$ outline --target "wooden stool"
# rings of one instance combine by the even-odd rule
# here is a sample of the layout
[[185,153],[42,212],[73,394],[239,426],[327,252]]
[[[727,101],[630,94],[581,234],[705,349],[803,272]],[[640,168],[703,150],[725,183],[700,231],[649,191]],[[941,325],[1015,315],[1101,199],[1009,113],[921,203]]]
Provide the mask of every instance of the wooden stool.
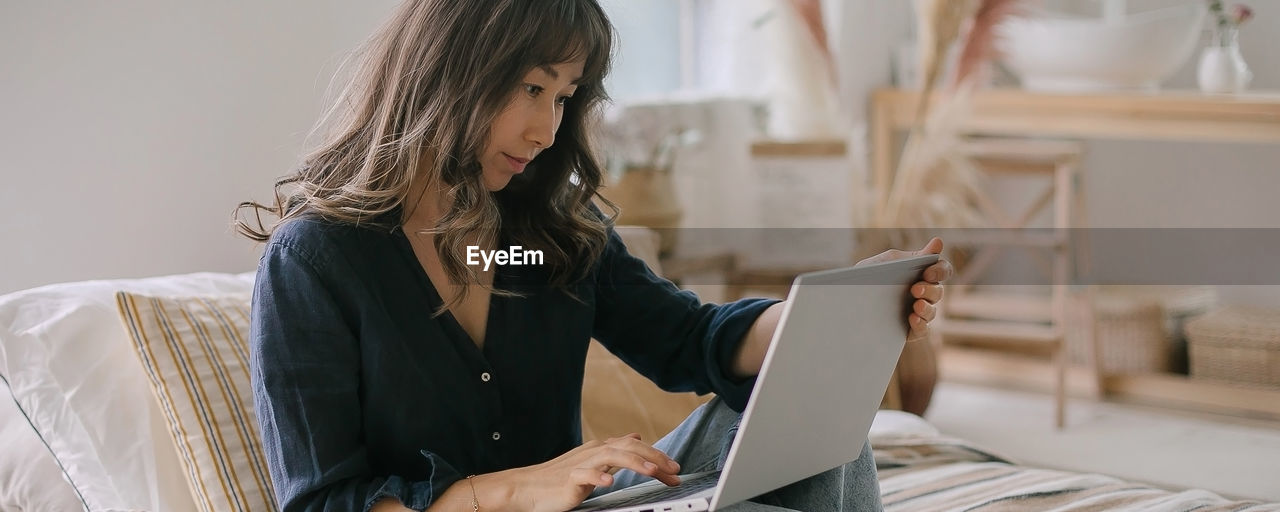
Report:
[[[1071,230],[1086,227],[1082,178],[1078,170],[1083,148],[1075,142],[1022,139],[974,139],[963,143],[962,151],[986,176],[1011,175],[1047,177],[1047,186],[1025,211],[1012,215],[985,194],[977,197],[978,205],[999,229],[967,231],[947,241],[950,247],[973,247],[977,249],[973,257],[948,284],[933,334],[935,342],[942,343],[954,338],[978,342],[984,348],[1048,354],[1052,359],[1056,370],[1054,386],[1056,411],[1055,422],[1059,429],[1065,424],[1065,383],[1067,365],[1066,334],[1069,300],[1081,300],[1086,313],[1088,358],[1101,389],[1097,342],[1092,315],[1093,287],[1085,287],[1082,293],[1069,293],[1074,281],[1087,266],[1087,253],[1083,243],[1072,244]],[[1021,248],[1031,251],[1052,278],[1051,293],[1047,298],[1034,295],[975,291],[973,283],[993,262],[1002,249]],[[1048,206],[1052,206],[1052,230],[1048,233],[1031,229],[1027,225]],[[1044,261],[1044,251],[1049,253],[1048,261]]]

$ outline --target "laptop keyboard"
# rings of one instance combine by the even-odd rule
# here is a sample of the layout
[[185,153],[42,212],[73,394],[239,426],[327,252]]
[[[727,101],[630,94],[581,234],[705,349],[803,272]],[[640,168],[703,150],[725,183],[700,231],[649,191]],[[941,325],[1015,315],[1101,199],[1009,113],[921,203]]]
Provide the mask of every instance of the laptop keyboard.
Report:
[[693,495],[716,486],[720,475],[718,471],[683,480],[679,486],[675,487],[662,486],[656,487],[652,490],[621,501],[611,502],[588,510],[604,510],[674,500]]

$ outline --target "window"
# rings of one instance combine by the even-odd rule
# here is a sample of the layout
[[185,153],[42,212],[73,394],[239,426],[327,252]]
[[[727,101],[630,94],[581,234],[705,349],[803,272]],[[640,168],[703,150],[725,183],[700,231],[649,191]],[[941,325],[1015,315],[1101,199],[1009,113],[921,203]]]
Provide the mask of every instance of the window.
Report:
[[606,87],[615,100],[620,101],[666,94],[682,88],[680,26],[685,5],[691,0],[602,0],[602,5],[616,29],[619,40],[612,72],[607,80]]
[[[673,93],[678,91],[738,95],[759,95],[764,93],[772,67],[769,57],[778,55],[770,48],[765,26],[776,21],[787,4],[781,0],[602,0],[602,4],[617,29],[619,40],[614,68],[606,87],[618,102]],[[825,1],[822,6],[829,39],[836,33],[832,21],[839,16],[839,2]]]

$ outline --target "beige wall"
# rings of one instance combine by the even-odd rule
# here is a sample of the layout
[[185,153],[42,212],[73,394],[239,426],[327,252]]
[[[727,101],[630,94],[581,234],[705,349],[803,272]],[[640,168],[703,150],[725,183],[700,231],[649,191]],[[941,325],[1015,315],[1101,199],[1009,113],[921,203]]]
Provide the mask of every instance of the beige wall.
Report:
[[[369,33],[395,2],[302,1],[173,3],[156,0],[124,0],[113,2],[5,2],[0,8],[0,142],[3,215],[0,219],[0,293],[54,282],[200,271],[252,271],[260,248],[230,233],[229,212],[236,202],[249,198],[266,199],[270,183],[295,163],[305,135],[319,114],[328,80],[343,53]],[[1279,226],[1280,147],[1134,142],[1098,142],[1089,145],[1089,206],[1096,225],[1136,227],[1275,227]],[[854,99],[853,115],[861,117],[867,90],[889,79],[889,49],[906,36],[909,14],[903,0],[870,0],[844,3],[827,10],[841,21],[836,39],[843,95]],[[1257,88],[1280,89],[1280,60],[1262,55],[1280,33],[1280,10],[1258,6],[1258,16],[1242,34],[1245,55],[1254,68]],[[1280,305],[1278,287],[1236,287],[1223,292],[1234,301],[1256,299]],[[1171,87],[1194,87],[1190,63],[1172,80]]]
[[0,293],[49,283],[97,278],[133,277],[195,271],[245,271],[254,269],[259,248],[229,231],[229,214],[239,200],[268,197],[270,184],[290,167],[320,109],[322,95],[340,54],[370,31],[391,2],[283,1],[183,2],[124,0],[112,2],[5,2],[0,8],[0,137],[3,215],[0,219]]

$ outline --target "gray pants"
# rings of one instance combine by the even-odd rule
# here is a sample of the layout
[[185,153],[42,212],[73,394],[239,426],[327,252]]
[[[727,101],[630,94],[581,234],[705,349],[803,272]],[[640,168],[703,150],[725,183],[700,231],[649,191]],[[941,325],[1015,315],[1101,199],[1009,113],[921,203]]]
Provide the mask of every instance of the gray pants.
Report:
[[[880,489],[871,448],[868,442],[855,461],[767,493],[724,509],[733,512],[775,512],[789,510],[808,512],[843,511],[878,512],[883,510],[880,497]],[[673,431],[653,445],[681,464],[681,474],[687,474],[722,469],[742,417],[716,397],[697,409]],[[645,482],[650,478],[625,469],[616,474],[613,486],[597,489],[591,497]],[[854,440],[832,440],[832,442],[854,442]]]

